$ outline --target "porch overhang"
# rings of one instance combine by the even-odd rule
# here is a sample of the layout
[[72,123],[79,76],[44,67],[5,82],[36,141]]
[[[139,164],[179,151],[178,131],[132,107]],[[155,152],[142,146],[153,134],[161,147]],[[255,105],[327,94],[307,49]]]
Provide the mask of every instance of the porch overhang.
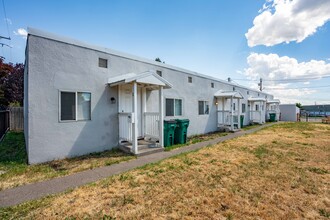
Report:
[[280,100],[276,99],[272,100],[267,100],[267,104],[280,104]]
[[248,98],[248,101],[251,102],[258,102],[256,101],[266,102],[266,99],[265,98],[257,97],[252,97]]
[[240,92],[236,91],[224,91],[220,90],[218,91],[213,95],[217,98],[230,98],[243,99],[243,95]]
[[153,87],[157,87],[161,86],[165,89],[172,88],[172,84],[170,83],[165,79],[154,72],[152,71],[148,71],[138,74],[134,73],[130,73],[113,77],[108,79],[108,85],[112,87],[113,86],[114,86],[131,83],[134,82],[148,86],[152,88]]

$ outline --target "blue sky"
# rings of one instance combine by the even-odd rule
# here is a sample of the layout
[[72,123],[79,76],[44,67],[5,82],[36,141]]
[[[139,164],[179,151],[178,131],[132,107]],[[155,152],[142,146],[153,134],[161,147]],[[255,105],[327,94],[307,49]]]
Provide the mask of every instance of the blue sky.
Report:
[[[230,77],[237,83],[257,88],[257,81],[261,76],[265,81],[265,92],[273,93],[285,103],[300,102],[304,104],[325,103],[330,103],[329,88],[320,86],[330,86],[330,29],[330,1],[324,0],[315,0],[312,5],[309,0],[294,0],[293,3],[282,0],[267,1],[259,0],[239,0],[235,1],[213,0],[177,0],[157,1],[147,0],[135,1],[131,0],[101,1],[74,0],[68,1],[60,0],[48,1],[4,0],[8,22],[11,41],[1,39],[0,42],[12,45],[11,49],[4,47],[0,49],[0,55],[5,57],[7,62],[24,62],[25,39],[23,35],[27,27],[32,27],[83,41],[92,44],[110,48],[151,59],[159,57],[168,64],[177,66],[223,79]],[[0,6],[0,36],[8,36],[3,8]]]

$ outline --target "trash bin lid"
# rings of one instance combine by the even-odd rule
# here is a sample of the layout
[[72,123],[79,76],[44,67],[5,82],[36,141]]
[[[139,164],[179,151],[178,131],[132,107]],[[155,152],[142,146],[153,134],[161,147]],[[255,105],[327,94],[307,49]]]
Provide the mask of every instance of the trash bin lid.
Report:
[[182,122],[180,123],[185,122],[189,122],[189,119],[176,119],[177,122]]
[[165,123],[170,124],[176,124],[178,122],[175,120],[164,120]]

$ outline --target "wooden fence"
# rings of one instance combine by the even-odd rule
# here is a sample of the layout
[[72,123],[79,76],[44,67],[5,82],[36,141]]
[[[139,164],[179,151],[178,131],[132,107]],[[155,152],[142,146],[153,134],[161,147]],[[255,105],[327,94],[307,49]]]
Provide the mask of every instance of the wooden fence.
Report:
[[1,141],[4,135],[9,128],[9,116],[10,112],[7,110],[5,111],[0,111],[0,141]]
[[10,113],[10,130],[15,131],[22,131],[24,128],[24,118],[23,107],[12,107],[9,109]]

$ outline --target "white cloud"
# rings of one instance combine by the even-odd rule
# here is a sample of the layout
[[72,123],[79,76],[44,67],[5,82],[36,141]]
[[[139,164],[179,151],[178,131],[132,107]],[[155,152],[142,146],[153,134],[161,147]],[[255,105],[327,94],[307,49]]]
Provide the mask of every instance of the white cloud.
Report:
[[13,31],[14,34],[17,35],[24,37],[22,38],[27,38],[28,33],[27,32],[24,28],[21,28],[17,29],[17,31]]
[[[244,69],[244,73],[250,80],[258,80],[262,77],[265,91],[275,95],[275,97],[280,98],[282,103],[289,103],[302,102],[302,98],[317,92],[317,90],[309,88],[304,88],[298,89],[295,87],[303,87],[309,84],[311,80],[315,80],[319,79],[323,76],[330,76],[330,64],[322,60],[312,60],[308,62],[298,62],[295,58],[291,58],[287,56],[283,56],[281,57],[276,54],[265,54],[251,53],[247,58],[248,68]],[[304,85],[292,84],[292,80],[300,82]],[[256,86],[256,81],[253,85]]]
[[288,43],[292,41],[301,42],[306,38],[314,34],[319,27],[323,26],[326,22],[330,20],[330,0],[274,0],[272,1],[267,1],[259,12],[260,14],[256,16],[253,22],[253,27],[251,27],[245,35],[248,41],[248,46],[251,47],[259,45],[271,46],[285,42]]

